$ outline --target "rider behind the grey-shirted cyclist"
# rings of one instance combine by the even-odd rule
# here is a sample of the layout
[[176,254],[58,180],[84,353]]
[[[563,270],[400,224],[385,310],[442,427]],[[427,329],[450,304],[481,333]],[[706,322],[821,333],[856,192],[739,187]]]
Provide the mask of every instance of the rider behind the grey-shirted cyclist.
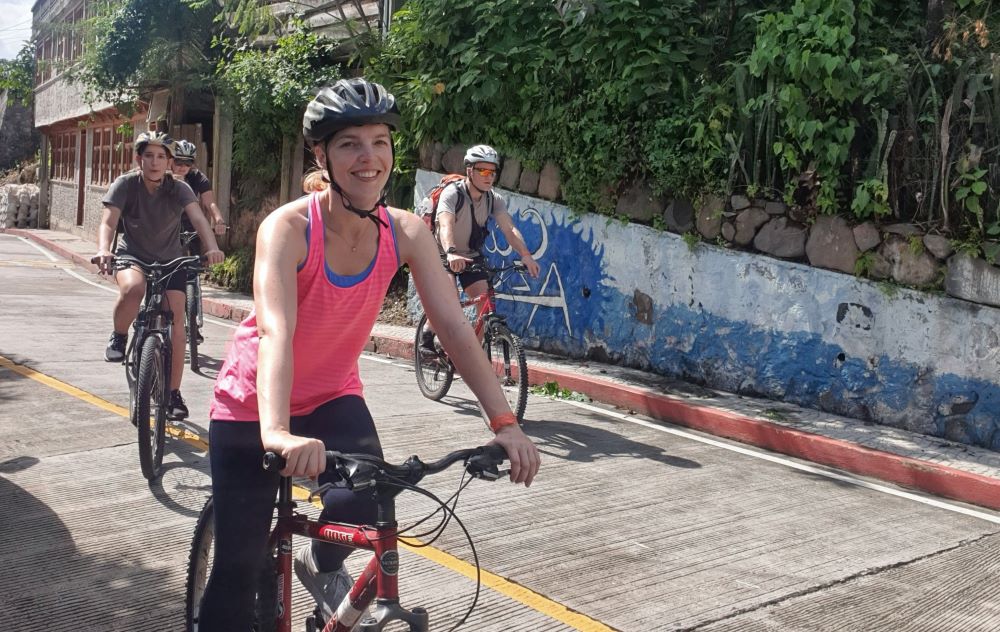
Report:
[[[191,187],[214,231],[217,236],[221,236],[225,234],[227,226],[215,198],[211,183],[207,176],[193,165],[197,156],[197,150],[195,144],[183,139],[174,142],[172,148],[171,172],[176,178],[181,179]],[[186,254],[200,254],[202,250],[202,244],[199,237],[195,237],[188,242],[186,249]],[[187,216],[182,215],[182,232],[193,232],[194,228]],[[204,342],[203,327],[197,331],[198,343]],[[194,272],[189,274],[189,279],[193,280],[198,273]]]
[[[171,155],[171,138],[159,132],[145,132],[137,136],[134,145],[138,169],[122,175],[113,182],[102,201],[105,207],[98,231],[98,257],[102,274],[114,274],[120,292],[113,311],[113,329],[105,353],[105,360],[118,363],[124,359],[128,330],[138,313],[145,290],[145,277],[141,271],[133,267],[113,272],[111,245],[120,219],[123,232],[114,255],[128,255],[149,263],[165,263],[183,254],[180,242],[180,217],[186,212],[206,246],[204,255],[209,263],[221,263],[224,256],[218,247],[209,225],[191,188],[182,181],[173,179],[167,172]],[[173,336],[169,415],[174,420],[188,417],[188,411],[179,389],[183,373],[185,340],[183,336]],[[170,308],[176,314],[184,314],[184,288],[185,278],[181,275],[173,275],[168,283],[166,294]]]
[[[216,235],[220,236],[225,233],[227,226],[215,198],[211,182],[205,174],[194,166],[197,155],[197,149],[193,142],[185,140],[179,140],[174,142],[172,149],[171,171],[176,178],[184,180],[191,188],[200,203],[207,218],[210,222]],[[182,229],[187,232],[193,231],[193,227],[187,217],[182,216]],[[191,252],[200,252],[200,240],[196,238],[191,244]]]
[[[539,269],[507,210],[506,202],[493,188],[500,166],[500,156],[491,146],[477,145],[468,149],[464,158],[466,178],[447,187],[441,192],[436,215],[436,236],[449,268],[458,275],[460,283],[468,296],[478,296],[487,291],[486,274],[480,271],[464,272],[466,265],[480,255],[487,234],[486,223],[492,217],[513,250],[517,252],[531,276],[537,277]],[[423,332],[422,347],[434,351],[434,332],[428,328]]]

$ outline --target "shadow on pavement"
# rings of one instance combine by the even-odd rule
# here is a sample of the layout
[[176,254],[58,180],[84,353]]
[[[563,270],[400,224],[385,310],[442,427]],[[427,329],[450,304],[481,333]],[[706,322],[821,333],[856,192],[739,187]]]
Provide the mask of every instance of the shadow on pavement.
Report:
[[157,501],[167,509],[180,515],[193,518],[197,517],[206,499],[211,492],[211,482],[209,470],[209,459],[207,454],[181,440],[168,438],[166,449],[175,460],[166,461],[163,466],[161,476],[157,479],[149,483],[150,490]]
[[166,570],[154,568],[122,552],[129,550],[129,545],[106,538],[94,532],[93,526],[77,529],[76,538],[84,537],[78,544],[68,527],[48,505],[8,479],[0,476],[0,512],[3,516],[3,536],[0,540],[0,566],[4,569],[0,577],[0,620],[6,622],[3,629],[32,630],[77,630],[148,629],[139,622],[164,618],[163,606],[153,603],[167,577]]
[[535,440],[541,453],[554,457],[575,462],[592,462],[600,458],[615,457],[626,457],[648,459],[677,468],[694,469],[702,467],[698,462],[668,454],[661,448],[633,441],[613,432],[591,426],[560,421],[539,419],[526,421],[523,425],[524,432]]

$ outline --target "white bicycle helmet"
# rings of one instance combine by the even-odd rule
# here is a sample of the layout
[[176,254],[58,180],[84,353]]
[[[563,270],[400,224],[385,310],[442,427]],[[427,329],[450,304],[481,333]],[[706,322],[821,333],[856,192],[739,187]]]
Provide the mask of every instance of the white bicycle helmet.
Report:
[[137,155],[141,155],[148,145],[157,145],[161,146],[167,151],[168,155],[173,155],[172,152],[173,141],[166,133],[153,131],[139,133],[134,142],[134,150]]
[[469,148],[466,153],[464,159],[464,163],[467,167],[477,163],[483,162],[493,164],[499,168],[500,164],[500,157],[497,151],[490,146],[481,144]]
[[192,142],[185,140],[178,140],[173,145],[173,159],[194,161],[196,158],[196,146]]

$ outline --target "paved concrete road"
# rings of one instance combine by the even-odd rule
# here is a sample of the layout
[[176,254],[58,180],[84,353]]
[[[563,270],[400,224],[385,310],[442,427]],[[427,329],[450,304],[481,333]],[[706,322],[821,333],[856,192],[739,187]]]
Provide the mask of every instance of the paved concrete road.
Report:
[[[526,428],[546,453],[543,474],[528,491],[508,484],[473,484],[463,493],[458,513],[474,536],[481,565],[491,574],[467,630],[874,630],[1000,630],[998,515],[920,496],[604,408],[532,396],[529,401]],[[107,285],[13,236],[0,234],[0,563],[0,618],[3,630],[180,630],[185,562],[194,518],[209,489],[205,453],[180,440],[171,441],[163,481],[149,487],[139,473],[133,427],[121,416],[128,399],[122,367],[102,362],[114,295]],[[368,398],[389,458],[401,460],[413,452],[429,458],[489,439],[475,406],[460,382],[442,404],[422,399],[408,366],[374,355],[360,361]],[[448,630],[470,602],[474,584],[463,573],[472,557],[459,529],[451,528],[427,552],[403,551],[401,589],[405,605],[428,605],[434,630]],[[213,320],[206,331],[204,376],[186,372],[183,390],[192,408],[191,430],[203,434],[213,373],[232,324]],[[402,523],[409,523],[429,510],[428,500],[403,495],[398,506]],[[446,498],[458,485],[458,471],[427,480],[427,487]]]

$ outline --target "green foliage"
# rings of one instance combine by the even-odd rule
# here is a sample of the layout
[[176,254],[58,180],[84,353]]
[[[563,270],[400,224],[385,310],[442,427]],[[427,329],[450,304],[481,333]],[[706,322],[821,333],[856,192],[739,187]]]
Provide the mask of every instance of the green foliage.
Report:
[[[860,107],[871,107],[875,98],[885,94],[894,81],[899,55],[861,50],[857,34],[866,32],[873,17],[873,0],[796,0],[790,10],[760,16],[756,44],[747,61],[747,67],[753,76],[773,79],[775,88],[773,102],[759,97],[747,104],[752,112],[772,103],[778,117],[780,131],[775,138],[773,149],[783,168],[790,173],[815,172],[819,187],[815,202],[820,212],[831,213],[838,211],[838,193],[842,190],[844,173],[860,123],[854,113]],[[858,189],[862,194],[871,194],[871,187],[863,186]]]
[[[693,94],[694,76],[711,68],[721,13],[710,19],[693,0],[668,3],[647,1],[562,4],[563,14],[548,0],[526,0],[521,2],[458,0],[411,0],[395,15],[391,36],[379,52],[370,56],[370,74],[389,84],[402,103],[410,151],[428,140],[469,143],[486,139],[506,154],[541,164],[551,159],[562,166],[564,196],[575,209],[612,211],[615,196],[625,183],[645,171],[650,151],[659,173],[670,173],[670,165],[683,162],[670,153],[684,120],[682,112],[664,131],[675,136],[662,140],[649,133],[649,127],[672,112],[694,111],[687,99]],[[653,184],[660,190],[684,180],[678,178]],[[693,143],[720,143],[709,135]],[[705,118],[705,132],[710,131],[710,118]]]
[[860,183],[855,190],[851,204],[851,208],[856,218],[863,219],[885,216],[892,212],[888,205],[889,195],[888,185],[884,180],[876,179],[869,179]]
[[336,80],[340,75],[340,68],[333,63],[333,43],[296,27],[292,32],[277,39],[273,46],[263,49],[235,40],[215,40],[222,57],[217,66],[218,89],[227,102],[234,107],[234,135],[233,164],[237,177],[240,207],[255,208],[267,194],[277,188],[281,163],[275,156],[281,156],[282,140],[300,135],[303,110],[318,86]]
[[854,272],[856,277],[869,276],[874,269],[875,259],[874,253],[871,251],[867,251],[860,254],[855,261]]
[[959,173],[953,185],[953,195],[955,200],[963,204],[975,217],[981,228],[983,223],[983,208],[980,200],[989,188],[985,178],[988,171],[981,168],[979,169],[970,169]]
[[701,242],[701,238],[699,234],[693,231],[688,231],[683,234],[682,238],[689,250],[693,253]]
[[894,299],[898,297],[900,292],[900,286],[897,285],[889,281],[884,280],[878,282],[877,286],[880,292],[888,299]]
[[252,294],[254,263],[255,259],[253,248],[240,248],[228,254],[222,263],[211,266],[209,278],[215,284],[230,290],[247,294]]
[[29,107],[33,98],[35,67],[35,51],[34,44],[30,43],[23,46],[14,59],[10,60],[0,60],[0,92],[7,91],[7,103],[17,102]]
[[76,35],[94,43],[85,47],[80,63],[67,69],[67,76],[85,85],[90,102],[101,100],[130,105],[139,96],[152,89],[182,86],[194,89],[203,87],[210,81],[211,64],[207,62],[216,7],[212,5],[189,3],[182,0],[124,0],[95,4],[95,13],[78,27],[81,31]]
[[587,402],[591,401],[589,397],[581,393],[562,387],[556,381],[551,381],[541,385],[532,386],[530,390],[534,394],[548,397],[558,399]]

